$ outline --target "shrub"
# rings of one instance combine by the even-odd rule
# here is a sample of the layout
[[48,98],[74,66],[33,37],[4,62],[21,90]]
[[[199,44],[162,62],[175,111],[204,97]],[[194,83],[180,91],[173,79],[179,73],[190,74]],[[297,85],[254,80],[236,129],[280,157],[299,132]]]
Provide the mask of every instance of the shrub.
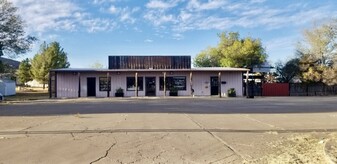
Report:
[[121,87],[117,89],[116,88],[116,93],[124,93],[123,89]]
[[121,87],[117,89],[116,88],[115,97],[124,97],[124,92],[122,88]]
[[227,93],[228,95],[228,97],[236,97],[236,93],[235,88],[232,88],[228,89]]
[[169,95],[172,96],[178,96],[178,89],[174,87],[170,88],[170,90]]

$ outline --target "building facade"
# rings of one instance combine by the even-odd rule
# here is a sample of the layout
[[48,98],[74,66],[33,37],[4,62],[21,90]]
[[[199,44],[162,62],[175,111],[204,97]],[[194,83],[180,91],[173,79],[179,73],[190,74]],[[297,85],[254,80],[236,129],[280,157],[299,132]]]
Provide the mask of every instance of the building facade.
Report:
[[191,68],[191,56],[109,56],[109,69],[74,69],[70,68],[62,69],[55,69],[50,71],[50,97],[55,98],[61,98],[66,97],[70,98],[79,97],[114,97],[117,90],[122,89],[125,97],[152,96],[169,96],[170,90],[176,90],[179,96],[209,96],[213,95],[222,96],[227,96],[227,90],[231,88],[235,89],[237,96],[243,96],[243,85],[242,74],[249,70],[242,68]]

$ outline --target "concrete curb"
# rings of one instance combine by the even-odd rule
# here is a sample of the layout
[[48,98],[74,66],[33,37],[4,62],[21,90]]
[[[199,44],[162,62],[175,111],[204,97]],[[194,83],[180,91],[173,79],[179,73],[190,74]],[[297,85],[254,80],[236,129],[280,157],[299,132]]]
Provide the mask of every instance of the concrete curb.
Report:
[[229,97],[231,98],[226,97],[218,98],[220,97],[202,96],[197,96],[193,97],[189,96],[185,96],[173,97],[168,96],[166,97],[116,97],[106,97],[98,98],[100,97],[90,98],[56,98],[50,99],[34,100],[14,101],[4,101],[0,103],[0,105],[24,104],[28,104],[35,103],[33,104],[40,103],[64,103],[69,102],[73,103],[78,102],[110,102],[108,101],[114,102],[118,101],[122,102],[125,101],[146,100],[179,100],[177,99],[184,100],[188,100],[186,99],[195,100],[201,99],[205,100],[206,99],[211,101],[212,100],[243,100],[247,98],[243,97]]

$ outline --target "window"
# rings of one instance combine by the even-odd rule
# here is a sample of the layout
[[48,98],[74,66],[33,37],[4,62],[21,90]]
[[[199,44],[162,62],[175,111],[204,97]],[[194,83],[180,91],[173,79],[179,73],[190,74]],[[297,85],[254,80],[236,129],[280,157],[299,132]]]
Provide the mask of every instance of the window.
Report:
[[99,91],[110,91],[111,89],[111,79],[107,77],[100,77],[99,80]]
[[[173,77],[166,77],[166,90],[170,90],[170,88],[174,87],[178,89],[179,90],[186,90],[186,77],[184,76],[175,76]],[[160,90],[164,90],[164,77],[160,77],[159,82],[160,80]]]
[[[127,91],[135,91],[136,87],[135,89],[135,77],[127,77]],[[143,77],[139,77],[137,78],[138,80],[138,91],[143,91]]]

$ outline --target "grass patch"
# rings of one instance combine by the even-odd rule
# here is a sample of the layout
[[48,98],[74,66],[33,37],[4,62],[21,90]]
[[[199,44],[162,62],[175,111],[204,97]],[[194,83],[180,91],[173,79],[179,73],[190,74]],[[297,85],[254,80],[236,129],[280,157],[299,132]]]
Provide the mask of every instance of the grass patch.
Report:
[[49,97],[48,89],[42,90],[44,89],[38,88],[24,88],[16,91],[16,95],[10,96],[5,97],[5,101],[24,101],[35,100],[48,99]]

